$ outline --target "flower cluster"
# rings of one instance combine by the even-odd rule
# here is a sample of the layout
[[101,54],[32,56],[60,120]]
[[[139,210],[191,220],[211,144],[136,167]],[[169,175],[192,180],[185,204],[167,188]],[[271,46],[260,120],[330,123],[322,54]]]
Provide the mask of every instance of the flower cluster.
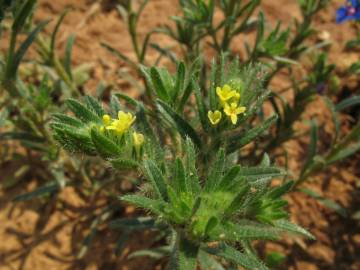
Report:
[[337,23],[341,23],[350,20],[360,20],[360,1],[358,0],[347,0],[347,1],[346,5],[339,8],[336,13],[336,21]]
[[129,129],[136,119],[137,118],[130,113],[126,113],[122,111],[118,111],[118,119],[113,119],[109,116],[111,115],[106,114],[102,117],[104,125],[103,129],[110,130],[114,131],[116,135],[122,136]]
[[[224,113],[229,117],[233,125],[237,124],[238,116],[246,111],[246,107],[242,106],[239,106],[240,97],[240,93],[232,89],[227,83],[222,87],[216,87],[216,93],[218,97]],[[213,111],[208,111],[208,118],[212,125],[217,125],[221,121],[222,117],[222,112],[218,110]]]
[[[103,115],[102,119],[104,126],[100,128],[103,131],[108,130],[113,131],[116,135],[121,136],[129,130],[131,126],[135,121],[137,116],[133,116],[130,112],[126,113],[122,111],[118,111],[118,119],[113,119],[107,114]],[[137,150],[141,147],[144,142],[144,138],[143,134],[134,131],[132,134],[133,141],[134,145]]]

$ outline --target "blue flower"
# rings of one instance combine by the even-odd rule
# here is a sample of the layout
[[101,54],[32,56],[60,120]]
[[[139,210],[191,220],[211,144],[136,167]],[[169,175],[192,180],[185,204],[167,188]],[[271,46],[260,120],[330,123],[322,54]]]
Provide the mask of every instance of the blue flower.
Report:
[[336,13],[336,23],[341,23],[350,20],[360,20],[360,1],[358,0],[347,0],[347,4],[346,5],[339,8]]

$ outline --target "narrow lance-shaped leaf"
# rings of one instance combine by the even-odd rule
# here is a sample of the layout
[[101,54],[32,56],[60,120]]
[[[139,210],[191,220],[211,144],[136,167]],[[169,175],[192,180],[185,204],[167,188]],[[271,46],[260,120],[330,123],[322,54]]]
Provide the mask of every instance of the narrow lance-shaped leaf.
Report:
[[94,98],[91,96],[85,96],[85,101],[87,105],[87,107],[93,111],[101,118],[105,113],[104,109],[103,108],[99,102],[99,101]]
[[40,22],[36,27],[27,37],[22,43],[16,52],[12,63],[9,63],[10,67],[7,72],[8,72],[7,75],[11,77],[13,77],[17,71],[18,67],[26,52],[35,39],[38,34],[49,22],[49,20],[45,20],[45,21]]
[[175,162],[175,173],[174,180],[173,185],[174,183],[174,188],[177,192],[178,193],[185,192],[189,191],[188,190],[186,186],[186,179],[185,170],[182,162],[180,158],[177,158]]
[[268,270],[268,268],[261,262],[253,256],[239,252],[239,251],[229,246],[224,244],[220,248],[216,249],[207,249],[206,251],[217,256],[224,258],[233,262],[249,270]]
[[80,128],[84,127],[84,123],[83,123],[77,119],[64,114],[56,113],[52,115],[54,120],[60,124],[65,124],[70,126],[74,126],[75,127]]
[[137,195],[125,195],[120,197],[121,200],[129,203],[141,208],[150,210],[151,211],[155,214],[161,215],[160,214],[162,213],[160,209],[162,208],[162,201],[158,200],[151,199],[143,196]]
[[271,125],[276,121],[277,117],[276,115],[273,115],[262,123],[262,124],[252,129],[247,131],[243,134],[230,138],[228,147],[227,148],[227,153],[231,153],[241,148],[251,142],[256,138],[262,134],[267,130],[268,130]]
[[57,182],[52,182],[38,188],[33,191],[23,194],[16,196],[14,199],[15,202],[26,201],[31,200],[35,198],[45,196],[51,194],[56,191],[60,189],[60,187]]
[[360,96],[353,96],[349,98],[343,100],[335,106],[336,110],[336,111],[340,111],[348,108],[352,106],[360,104]]
[[201,94],[201,90],[199,86],[193,77],[191,83],[194,90],[196,101],[200,121],[204,130],[207,131],[209,130],[209,122],[207,117],[206,108],[204,101],[204,99]]
[[75,42],[76,37],[73,33],[68,39],[66,44],[64,62],[64,66],[65,70],[71,80],[73,74],[72,73],[71,62],[72,64],[72,49]]
[[150,160],[146,160],[144,163],[144,168],[147,176],[151,182],[159,198],[161,198],[165,201],[167,201],[168,196],[167,194],[167,190],[166,183],[161,171],[160,170],[154,162]]
[[185,79],[186,71],[185,64],[182,62],[178,63],[176,78],[175,85],[175,89],[174,94],[172,98],[172,100],[174,103],[176,99],[183,94],[185,86]]
[[226,190],[232,183],[238,175],[241,169],[241,167],[239,166],[233,166],[222,178],[219,183],[215,188],[217,190]]
[[170,101],[169,92],[170,89],[166,89],[166,85],[158,69],[154,67],[153,66],[150,70],[150,75],[154,89],[155,92],[160,99],[164,101],[168,102]]
[[216,94],[216,90],[217,84],[216,86],[217,80],[217,64],[215,59],[212,59],[211,66],[210,82],[209,93],[210,104],[210,108],[213,112],[216,108],[217,103]]
[[121,148],[113,141],[108,138],[94,127],[94,128],[91,129],[91,138],[94,145],[99,154],[105,158],[111,157],[115,157],[121,153]]
[[19,32],[24,25],[27,19],[30,15],[33,9],[35,4],[36,4],[36,0],[27,0],[26,2],[25,0],[22,6],[16,15],[14,19],[14,22],[12,26],[12,31],[17,32]]
[[304,236],[311,239],[315,239],[315,237],[309,232],[303,228],[286,220],[275,220],[277,221],[273,221],[274,226],[281,229],[286,232],[292,233]]
[[196,151],[194,146],[192,142],[189,138],[186,138],[185,144],[186,162],[186,174],[187,172],[186,179],[186,183],[187,189],[193,193],[193,194],[197,194],[199,193],[201,189],[197,172],[196,161]]
[[224,149],[220,149],[213,164],[212,164],[208,178],[205,184],[204,190],[207,191],[213,191],[220,180],[221,179],[225,164],[225,153]]
[[318,132],[318,128],[316,123],[313,121],[311,121],[310,136],[310,143],[308,147],[308,153],[306,161],[302,170],[302,173],[306,171],[309,167],[313,161],[314,158],[317,153]]
[[85,123],[92,122],[100,122],[100,118],[92,111],[87,108],[75,99],[68,99],[67,101],[66,99],[66,104],[69,108],[75,115],[77,117]]
[[69,10],[65,10],[60,16],[56,24],[52,34],[51,36],[50,47],[50,60],[52,61],[53,58],[55,53],[55,47],[56,37],[62,23],[68,11]]
[[195,130],[191,127],[189,123],[180,116],[170,107],[165,103],[158,99],[158,103],[160,111],[169,115],[173,120],[179,130],[180,133],[185,139],[188,135],[194,143],[195,144],[201,149],[202,143]]

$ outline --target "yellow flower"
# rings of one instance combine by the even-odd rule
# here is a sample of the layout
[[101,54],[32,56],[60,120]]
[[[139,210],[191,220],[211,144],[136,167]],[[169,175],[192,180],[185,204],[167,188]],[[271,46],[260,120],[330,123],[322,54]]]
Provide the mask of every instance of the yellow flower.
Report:
[[114,120],[107,126],[106,127],[107,130],[114,130],[118,135],[122,135],[123,134],[128,130],[135,120],[137,118],[130,113],[126,113],[122,111],[119,111],[118,114],[118,119]]
[[110,125],[111,121],[111,119],[110,115],[106,114],[104,115],[103,115],[102,119],[105,126],[106,126]]
[[241,97],[240,93],[236,93],[238,92],[235,93],[233,98],[234,102],[238,103],[240,101],[240,97]]
[[212,125],[217,125],[220,121],[222,117],[222,113],[219,111],[217,110],[213,112],[212,111],[208,111],[208,117]]
[[144,135],[140,133],[134,132],[133,133],[133,140],[135,147],[141,147],[144,142]]
[[141,158],[141,146],[143,145],[144,141],[144,135],[140,133],[134,132],[133,133],[133,140],[136,156],[139,158]]
[[218,87],[216,88],[216,92],[218,96],[219,97],[221,102],[223,103],[227,102],[237,94],[237,92],[231,89],[231,87],[227,84],[226,84],[222,87],[224,88]]
[[237,103],[234,102],[230,104],[230,105],[226,103],[225,105],[224,112],[227,116],[229,116],[233,125],[235,125],[237,122],[238,118],[237,114],[238,115],[245,112],[246,111],[246,107],[238,107]]

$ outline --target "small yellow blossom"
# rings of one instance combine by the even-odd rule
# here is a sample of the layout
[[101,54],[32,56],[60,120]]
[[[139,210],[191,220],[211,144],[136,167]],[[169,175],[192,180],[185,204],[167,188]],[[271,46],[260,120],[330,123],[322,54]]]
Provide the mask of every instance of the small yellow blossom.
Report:
[[222,117],[222,113],[219,111],[217,110],[213,112],[212,111],[208,111],[208,117],[212,125],[217,125],[220,121]]
[[240,97],[241,97],[240,93],[236,92],[234,95],[234,99],[233,97],[234,102],[238,103],[240,101]]
[[133,141],[136,155],[139,159],[141,156],[141,148],[144,142],[144,135],[140,133],[134,132],[133,133]]
[[103,114],[102,121],[103,119],[103,124],[106,126],[110,125],[111,121],[111,119],[110,115],[106,114],[104,116]]
[[113,120],[109,125],[105,127],[108,130],[113,130],[119,135],[121,135],[125,133],[130,127],[134,122],[136,118],[130,113],[126,113],[122,111],[119,111],[118,114],[118,119]]
[[237,92],[231,89],[231,87],[227,84],[226,84],[222,87],[224,88],[218,87],[216,88],[216,92],[222,103],[226,103],[227,102],[237,94]]
[[237,114],[238,115],[245,112],[246,111],[246,107],[240,106],[242,107],[238,107],[238,104],[234,102],[230,104],[230,105],[226,103],[224,109],[224,113],[228,116],[229,116],[233,125],[235,125],[237,122],[238,118]]
[[139,147],[143,145],[142,144],[144,143],[144,138],[143,134],[135,132],[133,132],[133,140],[135,147]]

